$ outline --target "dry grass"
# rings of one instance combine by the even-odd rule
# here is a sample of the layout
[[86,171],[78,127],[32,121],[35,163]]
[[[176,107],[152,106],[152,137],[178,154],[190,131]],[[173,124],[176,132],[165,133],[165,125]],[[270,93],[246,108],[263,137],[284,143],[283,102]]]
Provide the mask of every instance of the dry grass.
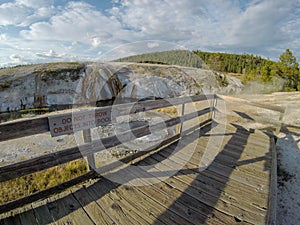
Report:
[[177,108],[174,106],[169,106],[171,107],[160,108],[162,109],[157,109],[157,112],[163,113],[168,115],[172,117],[175,117],[179,115]]
[[0,183],[0,204],[18,199],[34,193],[54,186],[61,183],[69,180],[83,174],[87,172],[87,165],[86,160],[80,159],[58,166],[45,170],[14,179]]

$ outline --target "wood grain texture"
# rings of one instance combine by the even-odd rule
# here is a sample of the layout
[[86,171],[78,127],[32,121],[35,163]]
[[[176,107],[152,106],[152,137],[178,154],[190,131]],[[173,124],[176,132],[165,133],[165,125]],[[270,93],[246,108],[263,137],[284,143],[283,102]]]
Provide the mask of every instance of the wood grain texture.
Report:
[[114,147],[118,145],[150,134],[153,132],[161,130],[178,124],[182,121],[186,121],[207,113],[212,109],[207,108],[193,113],[187,114],[182,117],[178,117],[167,120],[163,123],[159,123],[155,124],[150,127],[148,125],[135,128],[123,133],[98,140],[94,141],[90,143],[75,147],[44,155],[39,157],[0,167],[0,182],[15,178],[39,171],[53,167],[73,160],[78,159],[109,148]]
[[[109,106],[103,107],[100,109],[111,111],[113,119],[115,119],[120,116],[142,112],[166,107],[179,105],[184,103],[200,101],[210,99],[215,97],[215,95],[195,95],[197,96],[184,97],[167,99],[163,99],[146,101]],[[19,138],[36,134],[47,132],[49,131],[49,126],[48,117],[40,117],[36,118],[30,119],[25,119],[18,121],[9,122],[0,124],[0,142],[16,138]],[[72,113],[64,113],[60,115],[72,118]]]

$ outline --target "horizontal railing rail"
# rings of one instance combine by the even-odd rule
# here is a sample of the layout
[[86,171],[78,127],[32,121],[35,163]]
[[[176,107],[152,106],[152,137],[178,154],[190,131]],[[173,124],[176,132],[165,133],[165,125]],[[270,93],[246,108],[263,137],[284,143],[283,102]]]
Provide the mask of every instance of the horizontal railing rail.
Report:
[[226,101],[231,101],[240,102],[238,103],[254,106],[260,108],[267,109],[272,111],[276,111],[282,113],[286,112],[285,111],[285,108],[280,106],[276,106],[264,104],[259,103],[244,99],[234,97],[230,96],[218,95],[218,98],[222,99]]
[[[173,106],[178,106],[182,105],[182,111],[180,115],[152,125],[145,125],[134,128],[119,134],[95,140],[88,139],[82,145],[42,155],[34,158],[16,162],[0,167],[0,182],[3,182],[64,164],[81,158],[93,156],[94,154],[102,151],[150,134],[153,132],[167,129],[176,125],[180,125],[180,131],[182,134],[176,132],[166,138],[158,145],[136,152],[124,158],[119,162],[128,163],[137,158],[156,150],[161,147],[166,146],[179,139],[184,133],[189,132],[181,129],[184,122],[202,116],[208,115],[208,118],[204,120],[195,126],[203,126],[211,121],[210,113],[215,109],[211,105],[211,101],[217,96],[213,95],[198,95],[196,96],[153,100],[102,107],[99,109],[111,112],[111,117],[116,118],[122,116]],[[20,138],[28,136],[47,132],[51,132],[51,127],[49,123],[55,121],[53,118],[71,118],[79,111],[76,108],[73,112],[64,113],[47,117],[46,116],[35,118],[13,121],[0,124],[0,142],[16,138]],[[55,193],[57,187],[60,192],[63,187],[69,187],[75,183],[82,182],[82,179],[89,178],[98,173],[91,171],[86,174],[42,191],[30,195],[17,200],[5,203],[0,206],[0,213],[13,209],[45,197],[45,195]],[[184,114],[184,105],[190,103],[196,102],[208,100],[207,104],[202,105],[202,109],[196,109],[192,112]],[[93,168],[98,172],[108,171],[119,166],[117,162],[105,165],[99,169]],[[89,136],[91,127],[85,128],[76,130],[76,132],[82,130],[84,139],[86,132]]]
[[[263,104],[244,99],[236,98],[236,97],[220,95],[216,95],[215,101],[217,101],[217,99],[220,99],[226,102],[233,102],[246,105],[252,106],[257,108],[264,109],[272,111],[277,112],[279,113],[279,117],[277,119],[275,118],[269,119],[271,118],[264,118],[258,117],[254,119],[257,122],[267,124],[273,124],[271,125],[275,126],[275,133],[273,134],[277,135],[284,124],[283,121],[284,116],[286,109],[285,107],[272,105]],[[220,112],[217,107],[214,107],[214,111],[216,112]]]
[[165,128],[171,127],[180,123],[206,114],[213,110],[212,108],[205,108],[205,109],[195,112],[187,114],[181,117],[178,117],[167,120],[163,123],[157,123],[151,126],[151,130],[149,125],[138,127],[122,133],[120,134],[96,140],[91,143],[82,145],[52,153],[44,155],[31,159],[0,167],[0,182],[15,178],[46,169],[74,160],[87,156],[91,154],[96,153],[109,148],[114,147],[126,142],[151,134],[153,132],[161,130]]
[[[215,95],[212,94],[208,95],[199,95],[187,97],[183,97],[166,99],[153,100],[122,104],[103,107],[102,106],[100,110],[113,111],[114,115],[111,116],[117,117],[121,116],[128,115],[128,113],[133,114],[139,112],[147,111],[166,107],[173,106],[181,105],[186,103],[214,99]],[[9,122],[4,123],[0,125],[0,142],[5,141],[10,139],[19,138],[42,133],[50,131],[49,121],[49,117],[40,117]],[[74,113],[72,112],[62,114],[67,117],[72,117],[72,114],[78,113],[74,108]]]
[[[73,132],[82,131],[85,141],[82,145],[42,155],[31,159],[25,160],[0,167],[0,182],[3,182],[47,169],[75,160],[91,156],[106,149],[117,146],[121,144],[150,134],[153,132],[172,127],[176,125],[180,125],[180,132],[166,138],[158,145],[152,148],[148,148],[143,151],[139,151],[120,160],[119,162],[128,163],[137,158],[180,139],[181,136],[188,131],[182,131],[182,126],[184,122],[188,121],[201,116],[208,115],[208,118],[195,126],[203,126],[212,121],[213,112],[217,110],[215,106],[218,100],[239,102],[245,104],[280,112],[281,120],[285,110],[281,107],[264,105],[241,99],[225,96],[210,94],[212,95],[199,95],[195,96],[145,101],[115,105],[98,108],[88,108],[94,110],[100,109],[111,113],[110,116],[114,119],[118,117],[172,106],[178,106],[182,105],[182,110],[181,115],[166,120],[162,123],[158,123],[151,125],[145,125],[134,128],[119,134],[96,140],[91,140],[90,133],[90,129],[98,125],[93,124],[91,127],[85,127],[67,132]],[[35,118],[19,120],[0,124],[0,142],[9,140],[47,132],[51,132],[51,125],[56,121],[55,118],[71,118],[78,114],[82,115],[83,112],[75,108],[73,112],[63,113],[47,117],[43,116]],[[42,191],[33,194],[14,201],[5,203],[0,206],[0,213],[13,209],[37,200],[61,190],[82,181],[88,177],[89,179],[97,173],[91,171],[86,174]],[[204,101],[208,99],[208,104],[201,109],[184,115],[185,108],[185,104],[195,102]],[[115,162],[94,170],[98,172],[108,171],[119,166],[120,163]]]

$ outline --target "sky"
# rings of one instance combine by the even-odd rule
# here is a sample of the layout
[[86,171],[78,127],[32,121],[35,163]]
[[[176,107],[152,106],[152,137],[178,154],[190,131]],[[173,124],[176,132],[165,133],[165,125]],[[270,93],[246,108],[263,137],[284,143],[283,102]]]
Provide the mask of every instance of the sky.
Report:
[[279,55],[289,48],[300,62],[300,0],[156,0],[88,0],[84,1],[48,0],[0,0],[0,67],[13,66],[13,65],[64,61],[103,61],[140,53],[173,49],[183,49],[244,54],[244,53],[258,55],[278,61]]

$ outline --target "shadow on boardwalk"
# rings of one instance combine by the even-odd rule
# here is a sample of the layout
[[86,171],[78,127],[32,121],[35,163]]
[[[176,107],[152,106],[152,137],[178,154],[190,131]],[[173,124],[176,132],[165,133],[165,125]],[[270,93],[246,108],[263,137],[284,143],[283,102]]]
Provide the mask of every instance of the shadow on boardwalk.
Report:
[[[36,224],[48,224],[60,220],[64,223],[87,224],[127,224],[133,222],[137,223],[168,224],[201,224],[205,223],[216,224],[231,224],[243,222],[256,223],[264,223],[264,219],[265,209],[252,206],[246,199],[253,196],[242,196],[242,199],[226,198],[223,192],[236,167],[268,159],[268,155],[254,158],[240,162],[239,160],[247,145],[248,139],[251,133],[241,126],[235,124],[236,131],[222,134],[230,138],[229,139],[209,166],[203,171],[199,172],[199,163],[202,152],[201,147],[202,143],[200,136],[207,137],[212,128],[218,124],[212,123],[192,132],[184,138],[185,142],[176,142],[134,165],[147,167],[143,172],[129,174],[130,170],[124,169],[111,173],[114,177],[123,176],[123,182],[128,185],[121,185],[102,177],[95,182],[81,188],[64,196],[60,195],[44,201],[44,203],[20,214],[15,215],[5,220],[0,221],[0,225],[9,220],[13,224],[22,224],[30,222],[30,219],[35,220]],[[174,170],[172,164],[180,163],[184,154],[179,152],[195,140],[197,143],[194,154],[186,165],[179,170]],[[241,188],[245,188],[245,194],[249,195],[251,189],[245,184],[236,180],[232,184],[236,184],[240,194]],[[138,178],[145,186],[130,186],[131,181]],[[146,173],[157,166],[158,162],[161,166],[151,173]],[[147,179],[159,181],[150,185]],[[174,150],[179,153],[168,161],[169,157],[174,155]],[[265,170],[270,167],[266,165]],[[174,176],[168,177],[171,173]],[[253,198],[261,198],[259,196]]]
[[[248,137],[250,133],[244,128],[238,125],[235,125],[237,131],[228,135],[232,135],[230,139],[220,152],[218,154],[206,170],[200,172],[198,168],[183,170],[185,171],[179,171],[179,180],[180,178],[180,174],[184,174],[191,173],[193,170],[196,175],[188,187],[176,201],[173,205],[169,206],[169,210],[175,209],[178,202],[185,202],[189,199],[188,203],[195,212],[202,214],[202,221],[193,221],[200,224],[207,223],[212,223],[211,219],[214,218],[215,221],[222,223],[231,223],[243,221],[244,214],[230,218],[228,218],[225,207],[219,206],[221,201],[220,200],[223,190],[226,186],[228,181],[240,158],[247,144]],[[226,165],[221,165],[224,160],[223,156],[228,157],[228,150],[234,146],[235,146],[234,153],[230,155],[230,162]],[[219,176],[219,180],[223,182],[216,182],[209,184],[206,181],[214,176]],[[166,215],[162,214],[157,218],[157,222]],[[196,197],[196,190],[200,193]],[[218,173],[221,169],[222,173]],[[243,138],[240,137],[242,133]],[[212,185],[219,185],[217,186],[210,186]],[[197,161],[193,164],[196,165]],[[204,194],[202,193],[208,191]],[[203,186],[207,185],[207,187]]]

